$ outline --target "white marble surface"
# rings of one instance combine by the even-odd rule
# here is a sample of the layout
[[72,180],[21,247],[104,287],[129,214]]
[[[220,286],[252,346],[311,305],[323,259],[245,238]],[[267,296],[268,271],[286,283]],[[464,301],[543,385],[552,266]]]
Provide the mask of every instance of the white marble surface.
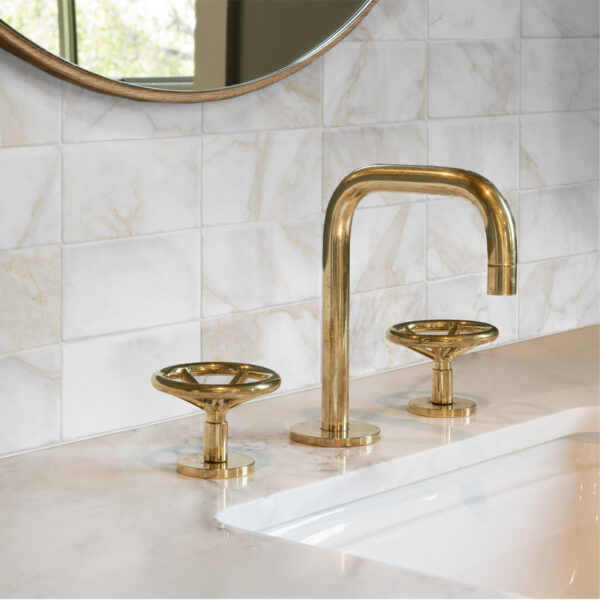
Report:
[[198,321],[148,330],[63,344],[62,425],[62,437],[66,441],[171,418],[196,411],[195,407],[174,397],[160,393],[149,385],[150,377],[154,371],[169,365],[200,360],[200,324]]
[[200,315],[200,236],[198,231],[191,231],[110,241],[65,246],[63,250],[62,325],[63,339],[68,340],[159,325],[173,322],[197,319]]
[[271,131],[256,133],[210,135],[203,140],[204,156],[202,167],[202,216],[203,226],[262,220],[276,220],[320,212],[322,137],[320,129],[301,129],[286,131]]
[[522,189],[597,180],[599,168],[598,121],[598,111],[586,111],[582,112],[565,112],[521,116],[521,153],[520,168]]
[[112,142],[63,145],[63,237],[65,242],[76,242],[125,237],[198,227],[200,223],[200,188],[201,140],[181,139]]
[[411,350],[393,344],[387,341],[385,336],[388,328],[397,323],[423,318],[426,302],[425,283],[416,283],[404,286],[354,294],[351,296],[350,309],[350,328],[349,345],[350,377],[356,377],[421,361],[421,356]]
[[9,146],[56,143],[60,141],[62,90],[61,82],[48,76],[41,77],[37,69],[3,50],[0,50],[0,147]]
[[596,252],[594,253],[520,266],[519,293],[521,297],[519,308],[519,334],[521,338],[530,337],[542,332],[547,334],[570,328],[580,327],[598,322],[600,315],[599,301],[598,296],[600,255]]
[[376,208],[359,211],[354,216],[352,226],[352,240],[350,250],[350,292],[358,292],[395,287],[400,285],[425,279],[425,202],[417,203]]
[[342,43],[356,41],[383,41],[413,39],[425,39],[427,30],[426,14],[427,4],[422,0],[379,0],[377,5]]
[[203,103],[205,133],[235,132],[280,129],[307,128],[321,125],[322,106],[322,58],[298,72],[274,84],[248,94],[224,100]]
[[61,169],[60,152],[58,146],[45,146],[33,148],[10,148],[0,149],[0,180],[3,184],[0,199],[0,249],[7,249],[36,246],[59,243],[61,238],[60,226],[61,222]]
[[202,320],[202,356],[204,361],[237,361],[270,366],[282,377],[281,391],[289,391],[314,386],[320,383],[321,322],[319,301],[312,301],[269,309],[230,315]]
[[[382,440],[370,447],[338,450],[307,447],[289,442],[288,426],[319,413],[319,389],[238,406],[230,415],[231,447],[254,454],[257,471],[245,480],[217,482],[190,479],[174,473],[176,455],[192,451],[201,444],[202,415],[1,460],[0,475],[5,486],[0,498],[0,533],[7,542],[0,547],[0,594],[10,597],[487,597],[489,592],[330,551],[252,533],[219,523],[214,514],[223,509],[322,480],[343,481],[341,476],[369,467],[375,492],[389,483],[378,476],[378,466],[402,457],[415,456],[410,477],[417,477],[428,450],[448,446],[448,455],[456,456],[464,443],[482,459],[507,428],[536,419],[543,426],[545,416],[580,406],[598,405],[598,328],[594,327],[466,355],[455,362],[455,388],[479,401],[478,412],[469,421],[450,422],[413,416],[406,411],[408,398],[429,388],[431,366],[426,364],[352,381],[351,386],[351,413],[382,426]],[[303,494],[289,493],[289,508]],[[277,577],[264,576],[276,568]]]
[[[323,209],[325,210],[333,192],[341,180],[352,171],[369,164],[383,163],[412,164],[427,164],[427,130],[425,121],[381,126],[349,127],[325,129],[323,136]],[[374,206],[424,199],[423,195],[382,192],[369,194],[359,205],[358,209]]]
[[46,246],[31,249],[0,251],[0,296],[2,307],[0,311],[0,353],[8,353],[60,342],[60,312],[61,308],[60,275],[61,271],[60,250],[58,246]]
[[426,104],[426,50],[423,42],[357,42],[338,45],[325,55],[324,62],[324,88],[323,111],[325,126],[333,126],[415,120],[425,116]]
[[96,93],[65,83],[64,87],[63,114],[63,139],[67,142],[154,138],[186,136],[202,133],[202,104],[181,104],[134,101]]
[[320,214],[278,222],[271,221],[203,229],[203,267],[202,272],[203,316],[207,317],[318,298],[320,291],[321,223]]
[[429,65],[428,108],[430,117],[446,117],[513,114],[519,110],[519,43],[516,39],[508,41],[471,41],[431,43],[429,47]]
[[570,110],[593,109],[599,107],[599,50],[598,39],[524,39],[521,45],[522,90],[521,107],[522,112],[541,112]]
[[521,27],[522,35],[526,37],[556,37],[597,36],[599,32],[599,5],[598,0],[522,0],[522,23]]
[[478,172],[492,181],[501,191],[518,189],[519,183],[519,159],[518,154],[519,122],[517,117],[499,117],[439,120],[428,121],[428,158],[429,164],[459,167]]
[[514,38],[519,37],[520,7],[520,0],[429,0],[429,39],[477,39]]
[[[462,198],[454,197],[444,197],[440,199],[432,196],[428,202],[427,213],[427,275],[430,280],[470,273],[484,273],[487,269],[487,246],[483,219],[474,204]],[[519,239],[519,194],[515,191],[503,193],[516,222],[517,236]],[[521,252],[520,242],[517,251]]]
[[[520,192],[520,215],[519,258],[523,263],[589,252],[598,250],[600,235],[599,229],[600,191],[597,181],[595,182]],[[543,230],[544,236],[535,234]]]
[[0,356],[0,378],[2,382],[2,395],[0,399],[0,453],[5,454],[57,443],[60,439],[60,398],[61,352],[59,344],[41,348]]
[[494,324],[499,330],[499,335],[494,344],[500,344],[516,340],[518,331],[517,318],[517,296],[505,296],[487,295],[487,279],[485,274],[473,274],[434,281],[427,284],[427,319],[459,319],[476,320]]

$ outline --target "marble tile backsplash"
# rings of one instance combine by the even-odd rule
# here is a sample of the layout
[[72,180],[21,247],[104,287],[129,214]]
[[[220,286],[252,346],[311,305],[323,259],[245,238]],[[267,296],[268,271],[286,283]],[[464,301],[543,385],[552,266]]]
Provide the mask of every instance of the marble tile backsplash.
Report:
[[184,415],[194,408],[151,388],[150,373],[164,365],[197,360],[234,360],[261,363],[281,372],[284,392],[319,385],[321,348],[321,263],[323,218],[329,197],[341,179],[353,169],[377,162],[448,165],[480,171],[506,195],[517,223],[520,265],[517,297],[486,296],[485,230],[476,209],[463,199],[419,195],[373,194],[362,202],[354,220],[351,250],[351,376],[360,376],[414,363],[420,356],[385,341],[385,328],[402,320],[441,317],[489,320],[500,328],[500,345],[599,322],[599,96],[598,0],[381,0],[348,38],[306,69],[258,92],[223,101],[178,105],[137,102],[100,95],[59,81],[0,50],[0,266],[0,456]]

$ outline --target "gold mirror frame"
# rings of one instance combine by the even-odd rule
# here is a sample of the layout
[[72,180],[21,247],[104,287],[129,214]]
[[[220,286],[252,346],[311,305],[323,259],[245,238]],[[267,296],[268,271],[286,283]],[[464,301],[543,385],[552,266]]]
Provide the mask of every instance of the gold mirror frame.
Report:
[[304,55],[286,67],[255,80],[219,89],[196,91],[179,90],[175,91],[145,87],[108,78],[82,68],[47,51],[24,36],[0,19],[0,47],[53,76],[73,84],[101,93],[135,100],[176,103],[189,103],[218,100],[238,96],[270,85],[304,68],[337,44],[353,30],[371,10],[378,0],[365,0],[365,2],[349,20],[336,31]]

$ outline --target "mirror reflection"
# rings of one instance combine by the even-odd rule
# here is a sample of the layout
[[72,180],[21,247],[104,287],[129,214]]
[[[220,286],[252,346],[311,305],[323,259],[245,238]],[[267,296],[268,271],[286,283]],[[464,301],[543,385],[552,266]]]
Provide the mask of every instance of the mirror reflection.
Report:
[[0,18],[23,35],[52,53],[88,70],[110,78],[151,87],[187,90],[205,90],[222,88],[258,79],[289,66],[343,26],[363,4],[365,0],[28,0],[1,0]]

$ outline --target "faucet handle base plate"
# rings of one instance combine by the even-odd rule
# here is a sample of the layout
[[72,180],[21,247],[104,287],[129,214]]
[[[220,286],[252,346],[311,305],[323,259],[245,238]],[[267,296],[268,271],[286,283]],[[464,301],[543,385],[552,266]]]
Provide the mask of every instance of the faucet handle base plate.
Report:
[[443,418],[452,417],[467,417],[473,415],[476,410],[476,402],[467,399],[454,397],[452,402],[448,404],[439,404],[433,403],[431,398],[425,397],[409,400],[409,411],[414,414],[426,417],[439,417]]
[[322,422],[318,420],[305,422],[300,423],[290,428],[290,437],[292,441],[307,445],[322,447],[333,447],[333,448],[362,446],[369,445],[379,440],[380,436],[380,431],[379,427],[369,423],[358,421],[350,421],[348,430],[345,432],[332,432],[321,429]]
[[178,473],[188,476],[205,479],[223,479],[243,477],[248,475],[254,472],[254,459],[249,455],[234,453],[229,453],[226,462],[220,463],[212,463],[204,461],[204,453],[197,453],[184,456],[178,459],[177,469]]

